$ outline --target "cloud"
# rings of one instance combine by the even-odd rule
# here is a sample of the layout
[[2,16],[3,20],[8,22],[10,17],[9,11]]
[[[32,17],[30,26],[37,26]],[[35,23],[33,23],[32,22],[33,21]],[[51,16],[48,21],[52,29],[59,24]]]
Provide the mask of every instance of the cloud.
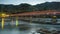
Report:
[[53,1],[60,2],[60,0],[0,0],[0,4],[12,4],[17,5],[23,3],[33,4],[32,5],[43,3],[46,2],[52,2]]

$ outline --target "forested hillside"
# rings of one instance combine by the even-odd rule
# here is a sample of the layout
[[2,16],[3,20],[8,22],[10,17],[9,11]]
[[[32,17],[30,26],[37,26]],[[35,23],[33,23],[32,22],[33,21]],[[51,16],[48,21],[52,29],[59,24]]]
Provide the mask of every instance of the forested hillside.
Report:
[[46,2],[44,3],[43,3],[35,5],[31,5],[26,3],[22,3],[18,5],[14,5],[10,4],[11,5],[0,4],[0,12],[4,12],[11,13],[21,13],[19,12],[23,13],[21,12],[27,12],[36,11],[49,10],[60,10],[60,2]]

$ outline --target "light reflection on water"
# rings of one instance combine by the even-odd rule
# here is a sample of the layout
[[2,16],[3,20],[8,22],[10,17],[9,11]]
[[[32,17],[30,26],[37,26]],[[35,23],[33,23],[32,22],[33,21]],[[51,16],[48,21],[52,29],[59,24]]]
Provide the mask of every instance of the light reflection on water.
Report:
[[[36,31],[35,30],[34,26],[31,27],[30,29],[26,30],[22,30],[16,27],[10,27],[12,28],[8,27],[6,29],[6,25],[2,31],[1,27],[0,30],[0,34],[31,34],[32,31]],[[11,25],[15,25],[15,24],[17,22],[13,21],[15,23],[12,24],[11,23],[11,22],[5,22],[5,25],[9,24],[10,23]],[[19,24],[29,24],[29,23],[21,21],[19,21]],[[32,25],[34,25],[34,24],[30,24]],[[36,25],[37,24],[35,24],[35,25]],[[30,26],[29,25],[29,27],[30,27]]]
[[[4,28],[4,29],[3,31],[0,27],[0,34],[32,34],[32,32],[36,31],[36,30],[41,28],[45,28],[49,29],[50,28],[55,28],[56,30],[56,27],[59,27],[58,30],[59,28],[60,30],[60,25],[50,25],[38,24],[30,23],[22,21],[19,21],[19,24],[26,24],[31,25],[29,27],[31,28],[27,30],[20,30],[20,29],[15,27],[11,28]],[[5,26],[6,25],[9,23],[12,25],[15,24],[14,25],[16,24],[16,21],[13,21],[13,24],[11,24],[11,22],[5,22]],[[51,30],[52,29],[50,29],[50,30]]]

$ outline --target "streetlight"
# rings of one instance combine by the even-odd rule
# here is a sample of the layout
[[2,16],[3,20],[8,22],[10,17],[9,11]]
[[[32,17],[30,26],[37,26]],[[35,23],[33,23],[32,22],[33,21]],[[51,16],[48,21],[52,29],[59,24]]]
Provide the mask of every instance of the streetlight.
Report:
[[57,22],[56,17],[57,19],[57,16],[53,16],[53,22],[56,23]]
[[4,27],[4,18],[6,14],[2,13],[1,15],[2,19],[2,30]]
[[10,16],[5,14],[6,13],[2,13],[0,16],[2,19],[2,30],[4,27],[4,18]]
[[56,18],[56,16],[53,16],[53,18]]

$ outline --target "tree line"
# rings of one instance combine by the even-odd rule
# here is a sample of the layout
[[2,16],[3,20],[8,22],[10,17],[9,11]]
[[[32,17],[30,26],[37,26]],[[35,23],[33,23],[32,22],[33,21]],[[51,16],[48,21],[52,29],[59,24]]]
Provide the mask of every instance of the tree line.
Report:
[[34,5],[32,5],[26,3],[22,3],[18,5],[14,5],[10,4],[11,5],[0,4],[0,12],[13,13],[18,13],[29,12],[36,11],[49,10],[60,10],[60,2],[47,2],[43,3]]

